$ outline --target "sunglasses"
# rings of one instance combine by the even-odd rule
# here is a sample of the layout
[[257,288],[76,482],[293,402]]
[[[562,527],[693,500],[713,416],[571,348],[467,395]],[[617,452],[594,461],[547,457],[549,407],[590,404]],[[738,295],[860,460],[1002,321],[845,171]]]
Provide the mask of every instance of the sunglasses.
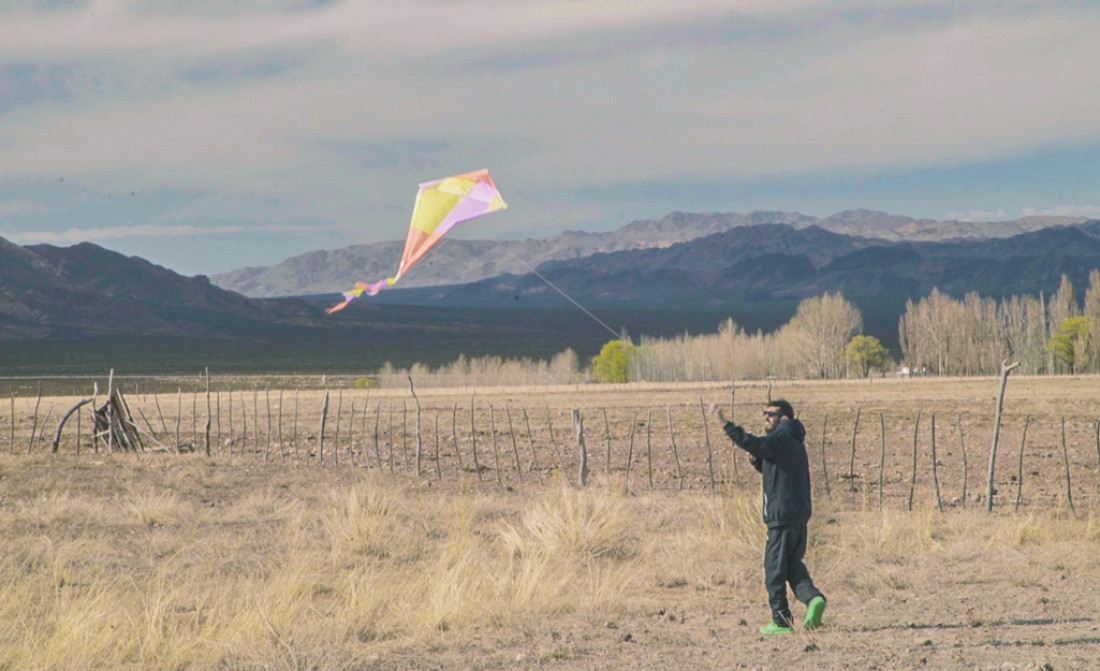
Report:
[[762,414],[766,417],[776,417],[780,416],[780,412],[779,411],[775,411],[765,410]]

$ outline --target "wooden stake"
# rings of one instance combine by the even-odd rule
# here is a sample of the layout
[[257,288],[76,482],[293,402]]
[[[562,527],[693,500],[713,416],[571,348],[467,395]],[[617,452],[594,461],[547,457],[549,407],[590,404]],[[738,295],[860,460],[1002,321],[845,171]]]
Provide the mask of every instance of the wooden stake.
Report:
[[205,377],[206,414],[204,429],[204,444],[206,456],[211,456],[210,437],[212,420],[211,416],[212,412],[210,392],[209,368],[205,367],[204,371]]
[[993,505],[994,476],[995,462],[1000,430],[1004,395],[1009,373],[1020,365],[1018,361],[1010,365],[1002,360],[1000,386],[996,409],[994,426],[987,481],[986,498],[986,511],[991,513]]
[[523,483],[522,471],[519,453],[514,431],[513,424],[510,412],[510,408],[506,403],[506,415],[508,424],[508,428],[514,453],[515,462],[518,478],[520,483]]
[[1063,415],[1061,418],[1061,440],[1063,451],[1064,462],[1066,482],[1067,498],[1068,503],[1072,512],[1075,512],[1075,509],[1072,497],[1072,491],[1070,473],[1070,467],[1068,455],[1068,451],[1066,441],[1065,418]]
[[479,462],[477,450],[476,432],[474,406],[474,401],[471,397],[470,412],[471,436],[472,450],[475,470],[477,473],[479,481],[483,480],[481,469]]
[[666,406],[666,416],[668,425],[670,444],[674,458],[677,472],[678,486],[678,491],[682,491],[684,483],[683,473],[676,444],[670,408]]
[[325,428],[327,420],[327,415],[329,403],[329,391],[326,387],[324,395],[320,421],[319,437],[318,463],[323,465],[323,452],[325,437]]
[[711,445],[709,438],[709,432],[706,408],[702,397],[700,397],[700,406],[703,422],[705,443],[707,454],[707,461],[710,483],[710,492],[711,496],[715,496],[715,483],[713,463],[713,457]]
[[653,488],[653,472],[652,455],[651,432],[651,410],[647,408],[646,432],[647,462],[648,486],[651,491]]
[[416,440],[415,461],[417,477],[421,477],[422,472],[421,466],[422,462],[422,445],[421,422],[421,405],[417,396],[411,375],[409,375],[408,379],[410,387],[410,391],[416,404],[416,415],[415,422]]
[[1024,447],[1025,449],[1027,431],[1030,420],[1029,412],[1025,417],[1024,425],[1019,449],[1018,460],[1017,489],[1014,508],[1014,512],[1018,510],[1022,497],[1023,467]]
[[854,422],[851,443],[850,467],[848,477],[850,491],[856,491],[854,476],[854,464],[856,452],[857,436],[862,407],[860,404],[857,408]]
[[569,486],[573,486],[566,468],[560,451],[555,438],[552,423],[550,410],[547,406],[548,431],[552,447],[560,470],[566,482]]
[[828,475],[825,449],[826,443],[828,414],[826,412],[823,418],[822,438],[820,445],[820,454],[822,469],[823,479],[825,486],[827,497],[831,499],[831,488]]
[[907,506],[908,510],[912,510],[914,495],[916,478],[918,451],[918,442],[919,424],[922,412],[922,409],[918,409],[917,417],[914,426],[913,441],[912,462],[911,479]]
[[583,419],[580,411],[577,407],[572,410],[572,419],[575,438],[579,453],[579,484],[581,488],[586,488],[589,471],[587,463],[587,450],[584,438],[583,423]]
[[882,508],[884,496],[883,488],[884,484],[884,468],[886,448],[884,417],[882,412],[879,413],[880,423],[880,457],[879,466],[878,489],[879,507]]
[[931,423],[931,445],[932,469],[935,493],[938,510],[943,513],[943,506],[938,475],[937,455],[936,446],[935,415],[933,412],[930,417]]
[[532,468],[537,474],[540,484],[544,483],[542,470],[539,464],[535,447],[535,443],[533,439],[533,435],[528,414],[525,408],[523,410],[523,414],[532,455]]

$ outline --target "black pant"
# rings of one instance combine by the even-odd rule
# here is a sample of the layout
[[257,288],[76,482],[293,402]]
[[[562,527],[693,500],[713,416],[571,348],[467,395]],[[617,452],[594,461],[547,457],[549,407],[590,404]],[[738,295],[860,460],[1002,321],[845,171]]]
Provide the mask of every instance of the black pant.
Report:
[[768,591],[773,623],[783,626],[792,626],[793,620],[789,608],[787,593],[788,582],[797,599],[803,603],[807,603],[816,597],[823,596],[813,583],[808,570],[803,562],[807,544],[807,523],[790,525],[768,528],[764,559],[765,575],[765,583]]

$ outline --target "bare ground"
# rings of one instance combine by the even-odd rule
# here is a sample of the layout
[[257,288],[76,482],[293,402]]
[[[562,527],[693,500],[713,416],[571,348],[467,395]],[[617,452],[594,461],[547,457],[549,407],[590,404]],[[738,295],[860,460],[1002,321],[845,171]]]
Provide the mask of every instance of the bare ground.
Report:
[[[747,593],[740,584],[763,577],[758,562],[732,562],[715,576],[652,574],[639,577],[640,591],[615,607],[578,609],[503,627],[483,622],[431,640],[369,645],[346,657],[306,666],[286,660],[220,668],[476,669],[1085,669],[1100,668],[1100,536],[1095,516],[1098,497],[1100,378],[1009,378],[995,470],[993,512],[986,512],[986,493],[998,382],[995,378],[956,380],[877,380],[873,382],[789,382],[728,385],[635,385],[609,389],[421,391],[415,399],[410,393],[346,392],[341,398],[342,436],[329,417],[324,451],[318,439],[320,393],[299,397],[297,431],[292,440],[289,393],[274,416],[248,391],[234,402],[247,408],[247,420],[222,416],[209,459],[175,455],[175,433],[160,431],[142,455],[96,453],[88,437],[76,455],[75,426],[68,428],[58,455],[42,459],[42,443],[29,442],[33,399],[18,399],[16,439],[1,431],[0,511],[24,508],[46,489],[110,498],[112,487],[170,482],[193,515],[239,501],[245,491],[355,482],[363,469],[393,478],[423,497],[494,496],[514,512],[566,472],[574,484],[579,479],[578,446],[569,415],[580,409],[593,486],[624,487],[642,514],[691,514],[690,500],[755,491],[756,481],[712,420],[705,422],[702,405],[723,402],[750,431],[759,426],[759,410],[768,395],[790,399],[807,425],[817,510],[811,525],[810,567],[829,602],[825,628],[783,637],[761,637],[756,628],[768,619],[763,586]],[[201,433],[183,402],[183,448],[204,452]],[[75,398],[47,398],[38,412],[53,408],[46,433]],[[175,396],[161,396],[166,428],[174,425]],[[250,521],[243,520],[239,552],[263,553],[247,543]],[[180,470],[195,469],[192,487],[180,486]],[[153,418],[152,399],[128,398]],[[6,538],[27,533],[25,529],[8,526]],[[81,528],[73,526],[61,535],[79,539]],[[262,557],[229,557],[226,561],[262,561]],[[417,445],[421,451],[420,475],[415,474]],[[936,461],[931,458],[935,416]],[[329,413],[338,406],[331,391]]]

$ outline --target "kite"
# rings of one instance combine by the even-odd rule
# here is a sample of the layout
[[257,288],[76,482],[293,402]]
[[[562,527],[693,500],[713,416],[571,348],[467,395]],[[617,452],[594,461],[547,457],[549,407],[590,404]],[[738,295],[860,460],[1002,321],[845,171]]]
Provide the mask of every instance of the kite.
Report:
[[357,282],[352,289],[343,293],[344,301],[325,310],[329,315],[343,309],[354,299],[363,295],[374,296],[383,289],[391,287],[458,223],[493,212],[506,209],[507,205],[494,184],[487,169],[484,169],[427,182],[420,184],[413,211],[404,251],[396,275],[371,283]]

